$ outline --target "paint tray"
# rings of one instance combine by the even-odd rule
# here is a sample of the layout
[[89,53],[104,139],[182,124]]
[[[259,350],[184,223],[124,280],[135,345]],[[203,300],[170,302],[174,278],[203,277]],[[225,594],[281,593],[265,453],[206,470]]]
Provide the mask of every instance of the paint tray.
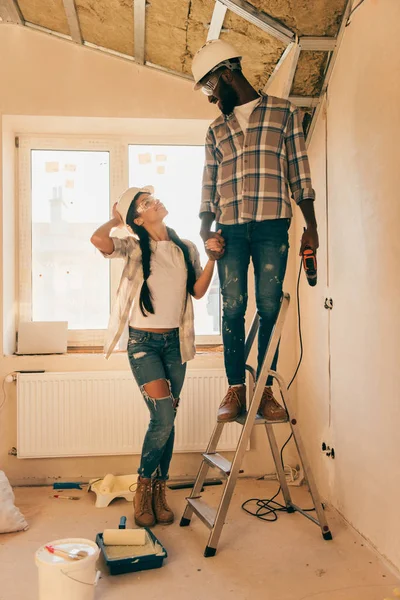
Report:
[[[96,542],[100,549],[109,570],[110,575],[115,575],[157,568],[159,568],[163,565],[163,561],[167,556],[167,552],[160,542],[148,528],[144,528],[146,532],[146,544],[142,546],[106,546],[103,542],[103,534],[99,533],[96,537]],[[122,516],[120,522],[119,529],[126,529],[126,517]]]

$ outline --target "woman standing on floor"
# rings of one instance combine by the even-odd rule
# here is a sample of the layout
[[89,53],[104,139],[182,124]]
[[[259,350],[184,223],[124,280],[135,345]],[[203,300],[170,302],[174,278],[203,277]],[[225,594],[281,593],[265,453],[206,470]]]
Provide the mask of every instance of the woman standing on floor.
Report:
[[[145,188],[129,188],[113,207],[113,218],[94,232],[90,241],[108,258],[124,258],[125,264],[109,324],[105,350],[108,359],[129,321],[128,355],[133,374],[139,386],[150,413],[150,423],[143,443],[137,488],[134,503],[136,525],[151,527],[156,523],[171,524],[175,516],[166,501],[166,486],[174,442],[174,421],[185,376],[187,362],[195,356],[193,307],[191,297],[202,299],[210,284],[216,262],[210,259],[202,271],[198,250],[192,242],[180,239],[175,231],[164,225],[164,219],[168,212],[162,203],[153,197],[153,190],[150,186]],[[126,225],[132,235],[122,239],[110,236],[112,229]],[[212,237],[207,243],[208,249],[222,256],[224,246]]]

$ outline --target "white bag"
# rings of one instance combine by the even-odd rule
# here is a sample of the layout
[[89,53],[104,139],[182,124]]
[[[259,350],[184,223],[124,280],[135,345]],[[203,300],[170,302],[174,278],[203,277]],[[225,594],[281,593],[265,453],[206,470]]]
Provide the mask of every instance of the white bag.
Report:
[[24,517],[19,510],[14,504],[15,497],[8,479],[3,471],[0,471],[0,533],[7,533],[19,531],[27,529],[28,525]]

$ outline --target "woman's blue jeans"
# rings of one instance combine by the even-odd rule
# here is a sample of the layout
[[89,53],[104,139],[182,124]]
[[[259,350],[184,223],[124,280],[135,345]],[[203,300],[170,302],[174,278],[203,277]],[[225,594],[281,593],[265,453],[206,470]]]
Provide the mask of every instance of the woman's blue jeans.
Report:
[[[168,479],[169,468],[173,452],[175,432],[174,423],[180,394],[184,381],[186,369],[186,364],[182,364],[179,341],[179,330],[175,329],[165,333],[159,333],[147,332],[130,328],[128,346],[128,356],[133,374],[140,388],[150,413],[150,421],[143,445],[140,465],[138,472],[143,478],[150,478],[155,475],[161,479]],[[164,378],[169,383],[170,393],[168,397],[157,399],[151,398],[144,389],[145,384]]]

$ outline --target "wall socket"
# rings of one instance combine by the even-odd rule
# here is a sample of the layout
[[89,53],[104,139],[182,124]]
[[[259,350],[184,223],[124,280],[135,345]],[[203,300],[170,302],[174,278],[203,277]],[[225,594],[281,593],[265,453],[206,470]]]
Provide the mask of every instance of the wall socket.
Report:
[[330,457],[333,459],[335,459],[335,451],[333,447],[332,448],[324,442],[322,442],[322,452],[324,452],[326,456]]

